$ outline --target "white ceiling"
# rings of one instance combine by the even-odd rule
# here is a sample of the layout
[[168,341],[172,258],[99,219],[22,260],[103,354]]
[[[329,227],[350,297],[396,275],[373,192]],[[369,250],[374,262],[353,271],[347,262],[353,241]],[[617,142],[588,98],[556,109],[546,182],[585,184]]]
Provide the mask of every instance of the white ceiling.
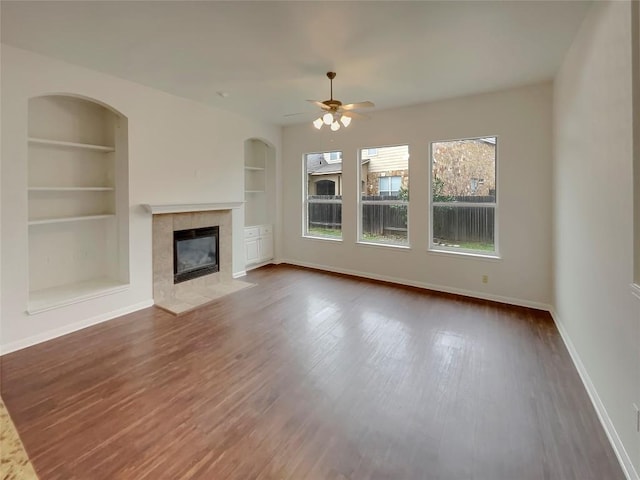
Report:
[[[349,2],[140,1],[136,2],[104,1],[57,2],[1,1],[2,42],[147,85],[167,92],[269,122],[287,124],[306,121],[314,116],[283,117],[295,112],[316,112],[304,99],[329,99],[329,82],[324,74],[329,70],[337,71],[333,96],[347,103],[370,100],[383,109],[521,85],[552,78],[591,3],[580,1],[539,1]],[[228,92],[228,98],[221,98],[216,92]]]

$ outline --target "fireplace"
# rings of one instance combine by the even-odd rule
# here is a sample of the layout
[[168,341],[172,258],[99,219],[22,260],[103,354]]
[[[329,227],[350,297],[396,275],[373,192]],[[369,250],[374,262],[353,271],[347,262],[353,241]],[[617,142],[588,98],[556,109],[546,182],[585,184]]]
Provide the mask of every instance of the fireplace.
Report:
[[210,227],[173,231],[174,246],[173,250],[174,256],[174,284],[182,282],[213,273],[219,271],[219,226],[213,226]]

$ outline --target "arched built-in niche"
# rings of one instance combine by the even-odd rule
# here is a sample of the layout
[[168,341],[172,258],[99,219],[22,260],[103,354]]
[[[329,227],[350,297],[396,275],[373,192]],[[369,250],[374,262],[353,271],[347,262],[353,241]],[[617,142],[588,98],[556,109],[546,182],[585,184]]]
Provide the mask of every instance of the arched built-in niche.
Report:
[[28,108],[28,151],[29,313],[36,313],[122,290],[129,283],[128,225],[128,126],[126,117],[94,100],[76,96],[57,94],[30,98]]
[[273,226],[275,219],[275,165],[276,151],[274,146],[261,139],[254,138],[244,141],[244,154],[245,228],[245,264],[253,266],[269,262],[273,257]]

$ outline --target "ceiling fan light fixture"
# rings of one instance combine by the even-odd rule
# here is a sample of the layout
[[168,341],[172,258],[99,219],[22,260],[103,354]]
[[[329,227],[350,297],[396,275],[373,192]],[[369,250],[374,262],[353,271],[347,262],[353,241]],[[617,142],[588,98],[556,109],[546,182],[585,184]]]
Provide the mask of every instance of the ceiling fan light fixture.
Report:
[[321,116],[312,122],[316,129],[321,130],[323,125],[329,126],[332,131],[337,131],[342,127],[348,127],[352,121],[354,117],[358,118],[363,116],[353,110],[363,108],[374,107],[373,102],[369,101],[345,104],[339,100],[333,98],[333,80],[336,76],[336,72],[327,72],[327,77],[330,81],[330,99],[322,101],[314,100],[306,100],[312,103],[321,109]]

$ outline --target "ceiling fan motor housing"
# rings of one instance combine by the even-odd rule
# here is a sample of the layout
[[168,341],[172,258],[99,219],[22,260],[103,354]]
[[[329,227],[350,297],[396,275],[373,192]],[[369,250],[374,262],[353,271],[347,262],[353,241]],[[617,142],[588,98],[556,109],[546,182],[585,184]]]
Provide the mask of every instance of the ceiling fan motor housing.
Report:
[[338,100],[333,99],[329,99],[322,102],[324,104],[331,110],[337,110],[342,106],[342,102]]

